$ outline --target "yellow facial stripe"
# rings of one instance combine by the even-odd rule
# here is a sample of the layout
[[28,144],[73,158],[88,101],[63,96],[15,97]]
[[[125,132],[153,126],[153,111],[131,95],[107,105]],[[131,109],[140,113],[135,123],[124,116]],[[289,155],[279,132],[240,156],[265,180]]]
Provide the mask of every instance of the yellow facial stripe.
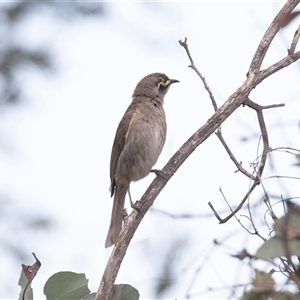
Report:
[[163,79],[160,83],[159,81],[158,87],[161,86],[161,85],[165,87],[169,85],[170,84],[170,80],[164,81]]

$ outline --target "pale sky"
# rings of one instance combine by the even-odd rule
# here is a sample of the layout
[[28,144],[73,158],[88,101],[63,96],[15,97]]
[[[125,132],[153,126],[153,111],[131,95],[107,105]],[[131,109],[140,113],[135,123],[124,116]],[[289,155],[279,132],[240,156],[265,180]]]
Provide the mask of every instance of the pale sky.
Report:
[[[19,106],[7,108],[0,119],[1,132],[5,133],[13,152],[0,151],[0,191],[18,204],[9,209],[8,213],[14,215],[14,207],[25,212],[28,217],[32,214],[51,217],[55,225],[49,232],[17,232],[11,239],[20,239],[19,244],[29,254],[23,264],[33,264],[32,251],[41,260],[42,266],[33,284],[35,299],[43,299],[43,285],[52,274],[59,271],[72,271],[86,274],[91,291],[96,291],[111,250],[105,250],[104,243],[110,219],[112,200],[108,191],[110,151],[117,126],[131,100],[132,93],[138,81],[148,73],[163,72],[170,77],[180,80],[180,84],[172,86],[165,100],[168,131],[165,147],[155,168],[162,168],[183,143],[213,114],[213,108],[200,80],[188,66],[189,62],[184,50],[177,41],[186,37],[195,63],[206,78],[220,106],[242,84],[259,41],[283,2],[183,2],[163,3],[106,3],[108,14],[100,20],[86,20],[70,24],[55,22],[49,17],[42,14],[31,19],[19,30],[24,42],[33,45],[45,45],[57,55],[57,72],[51,76],[31,71],[22,72],[20,79],[25,85],[25,101]],[[220,226],[207,204],[210,200],[224,218],[229,212],[219,190],[220,186],[233,207],[237,205],[245,194],[251,182],[238,172],[214,134],[192,154],[167,185],[154,203],[154,208],[173,214],[212,215],[208,218],[184,219],[172,219],[158,213],[148,212],[133,238],[116,282],[132,284],[139,290],[142,299],[151,299],[153,287],[161,275],[162,260],[171,246],[181,245],[174,271],[175,285],[166,293],[165,298],[182,299],[189,290],[192,299],[221,299],[230,296],[229,290],[221,290],[214,293],[203,293],[209,287],[219,287],[248,282],[252,279],[247,264],[242,268],[240,262],[229,256],[245,248],[253,254],[262,242],[258,237],[247,234],[234,219]],[[265,111],[271,147],[289,146],[299,149],[299,62],[266,80],[251,93],[251,99],[263,105],[285,102],[286,107]],[[259,135],[256,113],[248,108],[241,107],[222,125],[223,135],[237,157],[250,172],[249,164],[256,158]],[[16,298],[19,292],[18,282],[21,263],[2,251],[0,290],[4,298]],[[264,68],[284,57],[297,25],[295,20],[278,34],[263,64]],[[299,168],[294,167],[295,157],[282,153],[273,153],[274,168],[267,167],[264,176],[277,175],[299,176]],[[299,196],[296,189],[298,182],[279,180],[266,180],[266,187],[272,195]],[[153,173],[146,178],[131,185],[133,199],[139,199],[154,177]],[[262,214],[254,217],[262,235],[267,237],[268,233]],[[249,200],[256,204],[263,190],[258,188]],[[241,214],[248,214],[245,210],[238,215],[247,227],[251,224]],[[224,241],[225,247],[213,245],[213,239]],[[1,223],[1,234],[8,234],[6,227]],[[14,226],[15,220],[11,217],[9,227]],[[278,215],[282,214],[281,206],[277,206]],[[241,142],[242,137],[248,137],[249,141]],[[201,266],[199,274],[195,271]]]

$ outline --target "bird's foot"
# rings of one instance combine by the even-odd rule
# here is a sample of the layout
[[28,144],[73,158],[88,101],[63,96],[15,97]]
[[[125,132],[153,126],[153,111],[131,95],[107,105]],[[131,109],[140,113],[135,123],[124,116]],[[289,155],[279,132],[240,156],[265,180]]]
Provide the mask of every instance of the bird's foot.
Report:
[[127,223],[128,219],[128,214],[126,208],[122,208],[121,211],[121,215],[124,222],[125,223]]
[[133,204],[132,202],[132,208],[137,210],[139,213],[141,211],[142,203],[142,202],[138,200]]
[[159,176],[165,178],[163,179],[168,179],[166,174],[161,170],[155,169],[153,169],[149,172],[155,173],[156,176]]
[[131,208],[133,209],[137,209],[135,210],[140,211],[141,209],[141,201],[137,200],[134,204],[131,197],[130,188],[128,188],[128,192],[127,190],[129,196]]

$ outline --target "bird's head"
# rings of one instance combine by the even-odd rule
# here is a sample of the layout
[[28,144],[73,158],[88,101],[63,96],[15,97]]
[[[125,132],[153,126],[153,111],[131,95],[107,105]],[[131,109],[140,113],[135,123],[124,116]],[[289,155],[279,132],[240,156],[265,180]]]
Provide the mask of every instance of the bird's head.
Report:
[[173,83],[179,82],[178,80],[174,79],[169,79],[165,74],[161,73],[153,73],[144,77],[137,85],[134,91],[133,96],[133,97],[142,96],[157,98],[161,98],[163,101],[163,99],[170,87]]

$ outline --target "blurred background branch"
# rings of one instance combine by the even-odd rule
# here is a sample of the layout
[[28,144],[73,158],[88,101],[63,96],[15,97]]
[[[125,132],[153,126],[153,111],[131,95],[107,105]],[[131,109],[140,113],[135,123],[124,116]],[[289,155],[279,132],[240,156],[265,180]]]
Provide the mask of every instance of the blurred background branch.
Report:
[[46,47],[39,47],[29,46],[24,43],[24,36],[19,36],[18,31],[25,24],[28,19],[32,18],[36,15],[46,13],[48,17],[70,23],[75,22],[84,18],[102,18],[104,15],[104,7],[103,3],[95,2],[73,2],[41,1],[32,2],[28,1],[12,2],[1,3],[0,10],[0,18],[1,22],[0,35],[0,68],[0,104],[15,103],[22,100],[22,89],[25,82],[19,78],[20,71],[28,68],[32,68],[43,72],[53,70],[55,63],[55,53],[52,53],[50,49]]

